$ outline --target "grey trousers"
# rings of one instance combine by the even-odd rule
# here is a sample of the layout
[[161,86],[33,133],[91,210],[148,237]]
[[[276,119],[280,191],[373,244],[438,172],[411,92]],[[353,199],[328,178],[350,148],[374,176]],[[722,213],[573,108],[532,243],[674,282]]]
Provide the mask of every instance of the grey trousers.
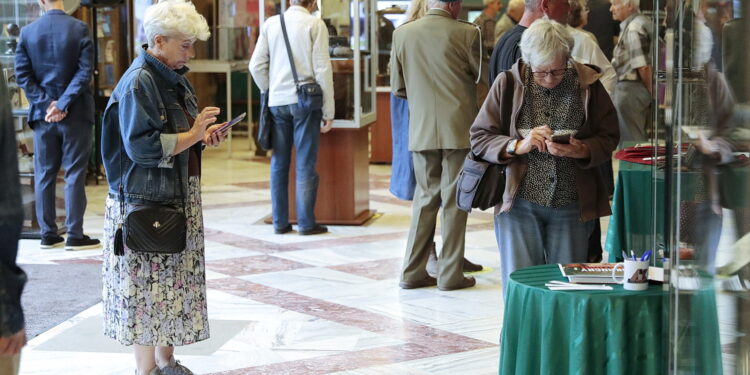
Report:
[[20,354],[8,357],[0,357],[0,374],[5,375],[14,375],[19,373]]
[[644,142],[649,140],[646,133],[646,125],[651,114],[650,107],[652,98],[643,84],[639,81],[618,81],[614,91],[614,104],[617,111],[620,131],[620,145],[628,141]]
[[456,194],[457,180],[468,149],[442,149],[412,152],[416,184],[414,197],[412,218],[403,266],[402,281],[415,282],[427,278],[426,267],[435,232],[438,212],[442,204],[441,224],[443,245],[438,258],[438,285],[442,287],[454,287],[463,281],[463,264],[467,213],[458,209],[456,205]]
[[87,202],[85,191],[86,171],[92,147],[92,128],[90,124],[79,123],[73,124],[49,123],[42,121],[36,121],[33,127],[34,139],[34,162],[36,213],[42,237],[57,235],[55,194],[57,175],[61,167],[65,170],[65,194],[66,222],[68,237],[78,239],[83,238],[83,218]]

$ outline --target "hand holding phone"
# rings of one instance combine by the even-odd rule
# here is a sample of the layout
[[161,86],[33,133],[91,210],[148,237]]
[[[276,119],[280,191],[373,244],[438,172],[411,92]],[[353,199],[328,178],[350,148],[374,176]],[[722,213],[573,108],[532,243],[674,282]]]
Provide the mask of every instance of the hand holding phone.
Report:
[[570,142],[570,140],[571,134],[566,134],[562,135],[553,135],[551,140],[556,143],[569,144]]
[[226,131],[231,127],[235,125],[240,122],[240,121],[246,117],[246,112],[243,112],[243,113],[236,117],[219,128],[219,129],[216,130],[220,132]]

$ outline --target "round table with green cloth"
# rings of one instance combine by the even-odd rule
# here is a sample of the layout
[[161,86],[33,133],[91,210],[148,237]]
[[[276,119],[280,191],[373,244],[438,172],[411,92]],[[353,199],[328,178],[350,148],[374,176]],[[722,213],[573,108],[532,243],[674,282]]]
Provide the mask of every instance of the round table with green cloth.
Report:
[[[651,285],[648,290],[639,292],[627,291],[620,285],[613,285],[614,290],[552,291],[543,285],[552,280],[567,281],[560,272],[557,264],[530,267],[515,271],[510,275],[506,293],[501,344],[499,374],[559,374],[626,374],[653,375],[665,373],[667,360],[668,330],[665,326],[668,312],[668,295],[661,285]],[[694,308],[691,320],[695,323],[688,333],[690,337],[698,337],[682,349],[683,355],[692,357],[701,374],[722,374],[716,305],[713,290],[708,289],[692,294]]]

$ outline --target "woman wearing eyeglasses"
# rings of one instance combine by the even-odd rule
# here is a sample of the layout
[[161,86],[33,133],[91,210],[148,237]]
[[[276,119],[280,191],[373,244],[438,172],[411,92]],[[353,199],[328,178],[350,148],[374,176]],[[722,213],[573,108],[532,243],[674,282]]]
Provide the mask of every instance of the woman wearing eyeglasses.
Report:
[[[574,42],[565,26],[547,19],[539,19],[524,32],[520,44],[522,56],[509,71],[499,75],[471,128],[472,152],[491,163],[507,164],[505,189],[502,202],[495,208],[495,231],[501,258],[501,276],[504,290],[510,273],[517,269],[540,264],[586,262],[588,238],[596,219],[611,214],[605,181],[597,166],[609,160],[619,140],[617,116],[609,96],[599,80],[601,74],[599,68],[574,62],[569,56]],[[512,103],[510,123],[503,123],[504,103]],[[513,80],[512,100],[505,100],[508,94],[509,80]]]

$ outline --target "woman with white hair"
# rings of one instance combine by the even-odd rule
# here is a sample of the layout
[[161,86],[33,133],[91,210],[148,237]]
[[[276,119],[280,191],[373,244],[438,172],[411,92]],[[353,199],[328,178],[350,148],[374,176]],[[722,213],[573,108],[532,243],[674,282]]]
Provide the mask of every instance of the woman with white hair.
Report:
[[[608,199],[608,191],[598,166],[610,160],[619,138],[617,115],[609,96],[599,80],[601,74],[598,67],[576,63],[570,56],[573,41],[565,26],[546,18],[534,22],[523,34],[520,45],[522,56],[511,69],[499,75],[471,128],[472,151],[486,161],[506,165],[506,184],[502,202],[495,207],[495,231],[501,257],[501,275],[504,289],[510,273],[517,269],[540,264],[586,262],[588,239],[596,219],[611,214]],[[509,120],[503,120],[503,113],[510,113]],[[503,109],[504,102],[512,107]]]
[[[105,211],[105,235],[103,259],[104,334],[123,344],[135,346],[136,374],[193,374],[173,357],[174,346],[188,345],[209,338],[209,332],[206,301],[204,243],[200,188],[200,161],[203,145],[217,145],[225,138],[219,124],[213,125],[220,110],[209,106],[199,112],[194,89],[184,75],[187,71],[186,63],[194,56],[193,44],[197,39],[206,40],[210,34],[206,19],[197,12],[193,4],[184,0],[164,0],[146,9],[143,23],[148,42],[118,83],[105,110],[102,137],[102,151],[109,187]],[[120,226],[126,214],[143,205],[172,205],[186,217],[185,249],[176,253],[143,252],[130,249],[126,240],[124,247],[117,247]]]

